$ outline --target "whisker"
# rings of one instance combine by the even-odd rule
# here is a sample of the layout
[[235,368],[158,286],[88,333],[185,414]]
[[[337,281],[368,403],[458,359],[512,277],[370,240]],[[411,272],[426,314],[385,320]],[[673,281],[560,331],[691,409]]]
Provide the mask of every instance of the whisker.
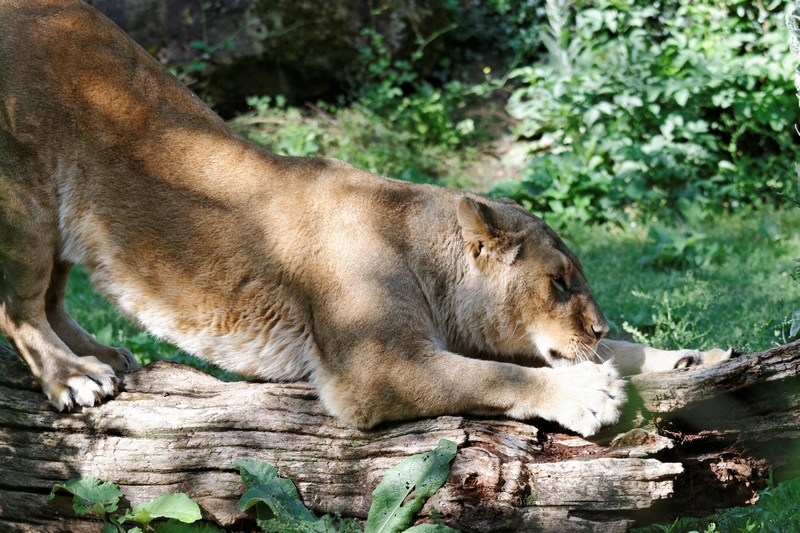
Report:
[[599,359],[602,361],[601,357],[597,354],[597,350],[592,346],[587,345],[589,344],[583,343],[583,347],[586,351],[587,357],[588,360],[592,361],[596,361]]
[[[514,328],[511,334],[512,339],[515,338],[516,333],[519,326],[519,322],[518,321],[514,323]],[[522,338],[520,335],[520,339]]]
[[589,345],[585,343],[584,344],[584,350],[586,354],[586,360],[589,361],[596,362],[596,353],[593,348]]
[[581,362],[585,362],[589,361],[588,352],[587,354],[586,348],[586,344],[584,343],[579,343],[578,346],[578,351],[580,358]]

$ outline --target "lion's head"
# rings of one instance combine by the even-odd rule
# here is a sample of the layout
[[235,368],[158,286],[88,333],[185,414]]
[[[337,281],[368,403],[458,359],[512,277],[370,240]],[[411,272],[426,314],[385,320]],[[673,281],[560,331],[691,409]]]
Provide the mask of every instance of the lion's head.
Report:
[[580,261],[546,223],[509,200],[493,202],[463,197],[458,205],[457,216],[470,265],[468,274],[461,283],[468,306],[471,319],[470,329],[477,327],[480,331],[472,331],[476,344],[500,357],[513,358],[517,360],[541,357],[552,366],[565,366],[588,360],[597,360],[596,344],[608,332],[608,325],[583,274]]

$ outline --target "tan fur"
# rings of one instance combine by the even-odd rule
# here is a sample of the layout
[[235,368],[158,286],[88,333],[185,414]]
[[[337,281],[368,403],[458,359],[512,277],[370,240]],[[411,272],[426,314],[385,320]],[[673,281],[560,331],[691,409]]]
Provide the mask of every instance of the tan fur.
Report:
[[[143,50],[106,19],[79,0],[0,0],[0,331],[13,342],[57,409],[90,404],[115,393],[115,371],[136,368],[129,352],[100,345],[68,316],[63,306],[65,280],[73,263],[84,264],[96,286],[122,311],[156,335],[234,372],[276,381],[310,377],[329,411],[364,428],[387,420],[460,413],[498,414],[524,419],[541,416],[586,435],[615,420],[626,396],[614,366],[596,363],[595,346],[609,328],[582,273],[580,262],[542,221],[517,206],[431,186],[417,185],[368,174],[335,160],[280,157],[255,148],[239,137]],[[703,361],[700,355],[646,352],[644,346],[609,343],[624,370],[657,370]],[[535,368],[537,360],[552,367]]]

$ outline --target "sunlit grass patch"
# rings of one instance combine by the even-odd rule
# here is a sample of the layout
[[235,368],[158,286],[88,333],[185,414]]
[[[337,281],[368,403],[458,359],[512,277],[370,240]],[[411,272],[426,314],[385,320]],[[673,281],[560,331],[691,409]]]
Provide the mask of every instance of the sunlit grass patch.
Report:
[[684,269],[655,268],[639,263],[648,248],[648,227],[584,226],[562,231],[569,245],[582,258],[585,273],[612,328],[612,336],[626,337],[623,324],[627,323],[652,337],[659,325],[665,326],[664,317],[669,311],[675,319],[674,326],[680,326],[678,320],[692,319],[697,332],[703,334],[694,347],[702,348],[735,346],[746,353],[789,342],[789,321],[793,312],[800,309],[800,281],[796,259],[800,257],[800,209],[789,208],[782,210],[761,208],[744,212],[711,216],[694,225],[682,226],[682,230],[692,233],[702,232],[709,243],[717,243],[723,251],[705,265],[688,267]]

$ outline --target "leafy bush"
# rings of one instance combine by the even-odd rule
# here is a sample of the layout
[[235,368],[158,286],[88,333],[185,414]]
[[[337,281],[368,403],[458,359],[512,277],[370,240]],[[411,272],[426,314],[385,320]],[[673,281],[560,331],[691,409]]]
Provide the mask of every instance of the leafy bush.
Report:
[[[752,208],[743,205],[733,213],[712,214],[702,221],[680,225],[672,229],[682,237],[701,234],[706,237],[698,242],[699,250],[688,247],[684,254],[692,260],[682,269],[637,265],[642,256],[652,254],[654,242],[647,243],[650,225],[610,224],[595,226],[573,223],[562,232],[568,246],[580,256],[584,269],[598,302],[609,322],[612,338],[627,338],[622,325],[626,322],[646,336],[646,344],[654,337],[668,340],[670,331],[679,330],[693,322],[694,334],[706,334],[694,342],[679,347],[700,349],[725,348],[732,345],[744,353],[761,351],[790,341],[794,313],[800,309],[800,268],[794,258],[800,258],[800,209],[779,209],[767,206]],[[703,257],[704,246],[717,244],[719,249],[707,265],[698,267],[692,258]],[[668,318],[657,335],[657,315],[667,316],[667,307],[662,304],[665,294],[669,299],[669,311],[675,319],[671,327]],[[692,284],[686,282],[691,274]]]
[[[518,137],[530,140],[531,161],[521,185],[501,184],[494,192],[510,196],[533,209],[598,221],[618,219],[619,213],[655,212],[665,207],[677,213],[680,200],[700,203],[703,208],[775,197],[775,191],[787,195],[793,187],[794,164],[800,152],[793,136],[799,110],[789,74],[793,67],[785,33],[778,30],[784,4],[775,0],[762,9],[745,2],[723,3],[689,0],[669,0],[658,6],[639,0],[601,0],[579,3],[574,17],[568,17],[566,0],[549,0],[548,62],[517,69],[512,75],[520,84],[509,100],[508,111],[521,122],[515,129]],[[569,172],[550,186],[548,175]]]
[[461,69],[501,62],[507,65],[514,65],[537,57],[542,46],[541,27],[547,24],[544,5],[538,0],[447,0],[446,3],[458,22],[458,27],[445,37],[448,47],[448,55],[440,66],[441,70],[452,79],[453,73]]
[[586,161],[581,156],[568,152],[561,152],[533,158],[532,162],[524,171],[524,179],[500,181],[494,184],[491,193],[494,197],[506,197],[514,199],[527,209],[541,215],[548,224],[555,228],[560,228],[570,221],[623,220],[623,214],[617,209],[622,199],[621,194],[616,190],[613,178],[607,169],[601,167],[602,158],[591,154]]
[[674,229],[658,225],[654,225],[650,227],[644,249],[644,254],[638,262],[643,265],[659,269],[683,269],[689,267],[706,267],[717,257],[721,256],[724,249],[718,243],[709,241],[704,233],[695,232],[685,229]]

